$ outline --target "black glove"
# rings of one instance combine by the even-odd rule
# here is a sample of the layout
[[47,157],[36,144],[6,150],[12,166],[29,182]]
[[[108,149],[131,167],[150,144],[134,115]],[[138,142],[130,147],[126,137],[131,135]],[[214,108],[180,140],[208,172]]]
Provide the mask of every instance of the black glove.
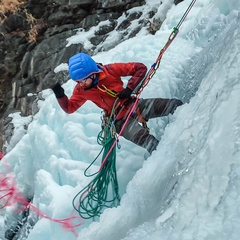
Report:
[[56,98],[60,98],[64,96],[65,94],[64,95],[64,90],[58,82],[57,84],[56,84],[51,88],[53,91],[56,97]]
[[132,90],[130,88],[126,87],[123,91],[119,93],[118,97],[120,98],[118,99],[125,99],[130,97],[132,92]]

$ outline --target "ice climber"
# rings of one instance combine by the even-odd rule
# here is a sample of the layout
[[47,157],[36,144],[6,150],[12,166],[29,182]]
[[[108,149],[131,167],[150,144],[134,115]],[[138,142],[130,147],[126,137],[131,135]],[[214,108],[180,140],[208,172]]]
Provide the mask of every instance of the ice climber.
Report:
[[[56,97],[59,104],[64,111],[69,114],[73,113],[81,107],[87,100],[91,101],[104,111],[106,117],[109,117],[112,111],[116,98],[118,98],[117,104],[114,109],[114,113],[116,117],[114,124],[115,124],[116,132],[119,133],[128,113],[133,105],[135,97],[131,96],[132,92],[145,76],[147,68],[144,64],[139,62],[115,63],[103,65],[95,62],[90,55],[81,52],[71,57],[68,64],[69,68],[69,73],[72,80],[76,82],[71,98],[69,98],[65,95],[63,87],[58,83],[52,87],[52,89]],[[173,99],[155,98],[150,98],[146,99],[139,99],[136,109],[128,121],[121,135],[126,139],[146,149],[150,154],[157,148],[159,141],[151,134],[150,134],[148,129],[140,124],[140,122],[147,122],[149,119],[159,117],[166,116],[173,113],[178,106],[182,105],[182,101],[174,98]],[[130,77],[125,88],[121,77]]]

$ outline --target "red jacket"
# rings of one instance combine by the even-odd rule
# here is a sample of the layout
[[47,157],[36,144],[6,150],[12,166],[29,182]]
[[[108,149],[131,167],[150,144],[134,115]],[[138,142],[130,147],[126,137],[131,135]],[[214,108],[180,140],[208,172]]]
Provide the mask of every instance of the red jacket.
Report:
[[[136,62],[130,62],[128,63],[117,63],[105,65],[103,67],[103,72],[99,72],[98,86],[96,86],[87,90],[82,89],[78,83],[75,87],[73,93],[69,100],[67,96],[57,99],[61,107],[65,112],[69,114],[75,112],[79,108],[88,100],[92,101],[94,103],[99,107],[104,110],[106,115],[110,116],[116,98],[111,96],[106,92],[100,90],[106,88],[119,93],[124,89],[123,82],[120,77],[131,76],[128,82],[127,87],[133,90],[140,82],[144,77],[148,68],[144,64]],[[124,109],[117,117],[118,120],[123,117],[126,113],[128,109]],[[118,101],[118,106],[124,103],[127,99],[123,99]]]

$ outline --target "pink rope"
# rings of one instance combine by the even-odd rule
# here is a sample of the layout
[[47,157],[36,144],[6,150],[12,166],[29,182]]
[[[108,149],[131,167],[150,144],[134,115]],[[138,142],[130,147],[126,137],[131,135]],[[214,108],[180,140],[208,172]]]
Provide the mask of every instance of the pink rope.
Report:
[[[61,225],[65,231],[72,232],[76,237],[77,239],[78,235],[75,229],[83,224],[83,220],[79,217],[81,216],[76,216],[72,213],[70,217],[62,219],[58,219],[50,217],[45,214],[40,210],[28,201],[21,192],[17,189],[17,185],[13,174],[10,170],[10,168],[7,163],[3,161],[8,172],[11,176],[6,177],[3,173],[0,173],[0,202],[2,203],[2,207],[0,209],[2,209],[8,206],[15,206],[20,203],[22,206],[21,208],[17,210],[17,212],[21,212],[29,208],[38,216],[45,218],[53,222],[55,222],[61,224]],[[76,221],[77,219],[78,223],[73,223],[73,221]]]

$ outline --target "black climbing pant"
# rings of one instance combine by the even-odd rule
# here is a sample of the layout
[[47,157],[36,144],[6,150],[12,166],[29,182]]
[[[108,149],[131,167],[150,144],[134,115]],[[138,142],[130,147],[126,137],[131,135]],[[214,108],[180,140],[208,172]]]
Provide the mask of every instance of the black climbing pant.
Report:
[[[135,113],[130,116],[130,117],[121,135],[128,140],[144,148],[151,154],[156,149],[159,142],[154,136],[149,133],[148,129],[143,127],[138,120],[138,115]],[[175,109],[179,106],[183,104],[181,100],[173,99],[149,98],[151,99],[140,99],[137,106],[137,109],[143,118],[147,121],[152,118],[160,117],[169,115],[174,113]],[[116,121],[115,125],[117,133],[119,133],[125,121],[126,117]]]

